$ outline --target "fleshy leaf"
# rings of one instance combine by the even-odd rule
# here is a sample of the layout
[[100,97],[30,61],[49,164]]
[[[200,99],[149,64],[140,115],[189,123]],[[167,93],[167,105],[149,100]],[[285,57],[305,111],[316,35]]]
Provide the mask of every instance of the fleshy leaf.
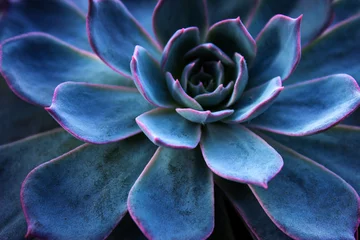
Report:
[[287,146],[301,154],[305,155],[320,164],[337,174],[346,181],[360,194],[360,175],[358,174],[360,171],[360,152],[357,150],[360,143],[360,128],[343,125],[338,125],[322,133],[303,137],[290,137],[282,135],[267,133],[272,138]]
[[204,71],[208,73],[213,76],[215,82],[217,86],[224,83],[225,78],[224,67],[221,61],[216,61],[218,62],[212,61],[208,61],[210,62],[205,62],[203,65]]
[[222,177],[233,181],[254,184],[266,188],[269,181],[279,172],[282,167],[283,163],[281,156],[269,145],[265,141],[249,130],[240,125],[212,124],[207,124],[204,132],[202,135],[200,146],[205,160],[209,168],[216,174]]
[[32,32],[42,32],[47,33],[79,48],[90,51],[91,48],[87,39],[85,21],[86,15],[77,9],[73,4],[68,1],[59,0],[47,1],[38,1],[34,0],[20,1],[5,1],[9,3],[5,13],[1,16],[0,27],[0,42],[6,39],[22,34]]
[[61,129],[57,129],[36,135],[5,145],[0,146],[0,162],[1,168],[0,173],[1,189],[0,202],[1,206],[0,215],[0,239],[24,239],[26,232],[26,222],[21,207],[19,191],[20,193],[21,183],[29,172],[38,165],[67,152],[80,145],[82,143]]
[[332,13],[331,4],[332,0],[294,0],[290,1],[286,0],[262,0],[258,9],[248,29],[253,36],[257,35],[270,18],[277,14],[282,14],[290,17],[295,18],[304,13],[304,17],[301,26],[301,42],[303,45],[307,44],[321,34],[331,22],[333,14]]
[[166,74],[166,82],[169,90],[175,101],[179,103],[180,105],[198,110],[203,110],[203,109],[199,103],[185,92],[180,83],[178,80],[175,81],[172,75],[168,72]]
[[144,234],[150,239],[207,239],[213,230],[214,224],[214,199],[212,174],[207,168],[198,149],[190,150],[179,150],[168,148],[159,148],[130,191],[128,201],[128,206],[130,214]]
[[239,123],[249,121],[254,118],[258,116],[267,110],[276,99],[276,98],[280,93],[283,89],[282,84],[280,77],[277,77],[259,86],[244,92],[236,104],[231,107],[235,109],[234,114],[224,120],[224,122],[231,123]]
[[198,95],[193,98],[203,107],[213,107],[219,104],[229,97],[233,90],[234,83],[230,82],[225,88],[223,85],[224,84],[220,84],[213,92],[205,93]]
[[331,127],[353,112],[360,104],[360,89],[356,82],[351,76],[343,74],[338,74],[322,78],[316,79],[285,87],[270,108],[251,122],[250,125],[257,128],[268,131],[286,135],[299,136],[308,135],[322,131]]
[[70,0],[80,11],[81,9],[81,11],[85,16],[88,12],[88,7],[89,1],[87,0]]
[[[26,178],[22,186],[21,196],[24,212],[27,217],[28,229],[27,237],[37,237],[43,239],[70,239],[74,238],[83,239],[104,239],[112,230],[127,212],[127,198],[130,189],[157,148],[142,135],[139,135],[119,142],[105,145],[93,145],[85,144],[68,153],[61,156],[34,169]],[[141,145],[141,151],[138,150]]]
[[253,15],[259,3],[259,0],[243,0],[239,1],[229,0],[207,0],[207,5],[209,18],[209,22],[211,25],[218,22],[222,20],[240,17],[243,22],[250,22]]
[[130,64],[131,66],[131,71],[134,78],[134,81],[139,91],[147,101],[156,106],[167,108],[176,106],[168,89],[166,85],[166,81],[164,73],[160,70],[160,64],[143,48],[139,46],[136,46],[132,60]]
[[234,89],[231,95],[231,96],[225,105],[225,107],[228,107],[236,103],[241,96],[248,82],[248,70],[246,62],[244,58],[244,57],[237,53],[235,53],[234,57],[234,61],[236,64],[236,77],[234,85]]
[[186,119],[192,122],[204,124],[207,123],[215,122],[227,117],[233,114],[234,110],[230,109],[223,110],[219,111],[208,111],[210,110],[204,111],[200,111],[189,108],[176,108],[176,112]]
[[5,81],[0,74],[0,117],[1,121],[0,128],[0,145],[12,142],[29,136],[35,134],[42,132],[58,127],[58,124],[41,108],[31,105],[19,98],[10,90]]
[[31,33],[23,35],[6,40],[2,43],[0,52],[1,56],[1,72],[12,90],[21,98],[31,103],[45,107],[50,105],[55,88],[61,83],[68,81],[98,83],[116,85],[134,86],[132,79],[123,77],[113,71],[100,61],[94,54],[77,49],[47,34],[41,33]]
[[136,45],[140,45],[149,51],[151,55],[158,59],[160,58],[160,50],[156,43],[140,25],[127,9],[121,1],[115,0],[90,0],[89,11],[87,18],[87,25],[89,40],[94,51],[103,61],[120,74],[125,75],[130,75],[131,73],[129,66],[134,49]]
[[228,181],[217,176],[215,179],[216,184],[224,191],[226,196],[234,206],[245,222],[248,226],[251,233],[256,236],[254,239],[269,240],[291,240],[291,238],[284,233],[271,221],[269,217],[262,208],[248,186],[244,184],[238,183],[232,181]]
[[145,113],[137,117],[136,120],[137,123],[141,129],[148,137],[153,143],[157,145],[162,146],[173,148],[192,149],[196,147],[200,141],[201,129],[199,124],[196,124],[185,119],[179,115],[173,110],[163,109],[159,108]]
[[228,56],[233,57],[234,53],[238,53],[243,56],[244,56],[248,64],[251,64],[255,57],[256,53],[256,45],[255,41],[251,36],[241,21],[239,17],[235,19],[228,19],[217,23],[210,27],[210,28],[205,41],[213,43],[225,52]]
[[176,78],[180,78],[183,70],[187,63],[184,58],[185,53],[186,53],[191,49],[197,46],[200,42],[199,30],[195,27],[188,27],[190,28],[183,29],[176,31],[167,44],[164,49],[161,61],[161,67],[164,72],[169,72]]
[[258,48],[257,55],[252,66],[249,70],[250,79],[248,85],[251,87],[257,86],[275,77],[280,76],[282,81],[286,80],[295,69],[300,60],[301,53],[300,30],[301,17],[294,19],[281,15],[277,15],[270,19],[270,20],[261,32],[256,39],[257,47]]
[[206,0],[159,0],[154,10],[153,15],[153,27],[157,40],[162,44],[160,45],[165,46],[176,31],[180,29],[191,27],[197,27],[200,31],[200,35],[202,38],[207,30],[208,26],[206,7]]
[[318,78],[332,74],[338,74],[345,73],[350,75],[360,82],[360,69],[358,65],[360,46],[357,39],[360,39],[360,14],[350,19],[341,23],[330,29],[324,34],[303,50],[301,60],[296,70],[284,84],[287,85],[303,81],[306,79]]
[[281,172],[270,182],[267,190],[256,186],[249,186],[267,214],[277,226],[289,236],[296,239],[311,240],[336,239],[354,239],[354,233],[358,225],[359,203],[359,197],[351,186],[342,179],[322,166],[307,158],[267,138],[265,139],[280,153],[284,160],[284,166]]
[[201,62],[198,60],[196,60],[186,65],[183,70],[180,80],[180,84],[185,92],[187,91],[188,83],[190,81],[190,77],[195,73],[199,71],[200,71],[201,66]]
[[101,144],[118,141],[141,132],[135,121],[137,116],[153,108],[150,104],[146,102],[140,94],[136,90],[123,87],[112,87],[104,85],[97,85],[82,83],[76,83],[68,82],[60,85],[56,88],[53,101],[50,107],[46,109],[59,123],[63,128],[79,139],[90,143]]
[[194,60],[198,58],[203,59],[207,61],[214,61],[218,60],[227,65],[233,65],[233,62],[229,56],[223,52],[220,48],[215,45],[211,43],[205,43],[199,45],[195,47],[185,54],[184,58],[190,60]]
[[332,7],[334,11],[334,18],[332,22],[332,24],[335,24],[350,18],[351,17],[355,15],[360,13],[360,2],[357,0],[337,0],[332,3]]

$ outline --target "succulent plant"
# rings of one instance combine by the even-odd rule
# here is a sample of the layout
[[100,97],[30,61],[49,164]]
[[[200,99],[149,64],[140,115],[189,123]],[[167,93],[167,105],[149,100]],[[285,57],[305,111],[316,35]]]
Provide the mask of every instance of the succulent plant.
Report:
[[[243,224],[228,216],[228,204],[233,206],[254,239],[353,239],[360,220],[360,178],[359,171],[360,121],[358,108],[360,104],[359,72],[360,3],[356,1],[304,0],[287,1],[283,0],[170,0],[148,1],[91,0],[87,1],[9,1],[0,6],[3,10],[0,20],[0,71],[8,86],[17,96],[39,108],[21,102],[1,85],[6,104],[0,112],[5,118],[15,112],[1,129],[6,133],[0,140],[0,178],[3,183],[5,195],[0,197],[4,219],[0,221],[0,239],[21,239],[27,226],[27,238],[54,239],[235,239],[233,227]],[[59,126],[38,111],[45,109],[65,131],[58,129],[21,139],[32,134]],[[26,120],[35,124],[23,130]]]

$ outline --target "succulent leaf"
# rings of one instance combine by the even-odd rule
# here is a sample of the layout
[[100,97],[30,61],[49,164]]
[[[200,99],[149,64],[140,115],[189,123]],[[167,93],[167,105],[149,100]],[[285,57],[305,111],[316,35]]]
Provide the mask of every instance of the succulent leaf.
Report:
[[312,80],[286,87],[282,91],[270,108],[258,117],[252,120],[251,126],[280,134],[295,136],[301,136],[313,134],[327,129],[336,124],[359,107],[360,103],[360,89],[355,80],[347,74],[338,74],[322,78]]
[[59,85],[55,90],[53,102],[50,107],[46,109],[64,129],[68,131],[77,138],[83,141],[98,144],[106,144],[124,139],[141,132],[135,121],[137,116],[153,108],[135,89],[120,87],[114,87],[103,85],[97,85],[82,83],[67,82]]
[[201,133],[201,129],[200,125],[189,121],[182,117],[173,110],[163,109],[160,108],[144,113],[136,118],[136,122],[142,130],[155,145],[162,146],[172,148],[187,149],[191,149],[195,148],[198,144],[200,140]]
[[203,38],[208,27],[208,22],[206,10],[206,0],[159,0],[154,10],[153,15],[153,28],[157,39],[162,46],[166,45],[175,33],[177,30],[185,28],[194,27],[198,28],[200,33],[200,37]]
[[223,110],[219,111],[208,111],[210,110],[204,111],[200,111],[189,108],[176,108],[176,112],[186,119],[192,122],[204,124],[209,123],[215,122],[227,117],[233,114],[234,110],[230,109]]
[[[37,166],[51,159],[59,156],[67,152],[80,145],[81,141],[78,141],[65,131],[61,129],[54,130],[39,134],[8,144],[0,146],[0,164],[2,169],[5,170],[0,171],[1,187],[0,203],[2,207],[0,211],[0,239],[24,239],[26,232],[26,222],[22,211],[19,191],[20,193],[21,184],[28,173]],[[57,143],[55,144],[48,144],[50,143]]]
[[227,98],[228,98],[233,90],[234,84],[232,81],[224,87],[223,84],[218,85],[218,86],[214,91],[197,95],[197,96],[193,98],[204,108],[216,107],[216,106],[222,102]]
[[136,46],[134,52],[131,63],[131,71],[137,88],[144,98],[150,103],[156,106],[161,107],[168,108],[175,107],[176,105],[166,85],[166,80],[164,75],[160,68],[160,64],[150,55],[148,51],[140,46]]
[[147,49],[151,55],[158,59],[160,58],[160,48],[130,13],[122,2],[117,0],[89,0],[89,13],[87,17],[87,25],[89,40],[94,51],[101,59],[113,69],[119,73],[126,76],[131,75],[129,65],[135,46],[139,45]]
[[279,172],[282,167],[283,163],[281,156],[267,143],[251,131],[240,125],[228,125],[221,123],[215,123],[213,124],[207,124],[203,133],[200,144],[204,159],[208,166],[214,173],[223,178],[242,183],[251,183],[266,188],[269,181]]
[[30,33],[8,39],[2,43],[0,53],[2,59],[0,68],[2,74],[7,81],[12,90],[20,97],[33,104],[42,106],[43,107],[50,106],[55,87],[66,81],[83,82],[98,83],[114,85],[120,85],[134,87],[132,79],[121,76],[110,69],[93,54],[73,47],[47,34],[41,33]]
[[334,18],[332,22],[332,25],[336,24],[340,22],[348,19],[355,15],[359,14],[360,12],[360,2],[357,0],[337,0],[332,3],[332,7],[334,11]]
[[282,84],[280,77],[277,77],[259,86],[246,91],[243,93],[238,101],[232,108],[234,108],[234,114],[223,120],[224,122],[229,123],[239,123],[249,121],[258,116],[267,110],[276,99],[276,98],[280,93],[283,89]]
[[234,64],[231,58],[226,54],[218,47],[215,45],[211,43],[205,43],[197,46],[193,48],[185,54],[184,58],[187,60],[194,60],[198,58],[203,60],[204,61],[220,61],[226,65],[232,65]]
[[[104,145],[95,145],[85,144],[68,153],[35,168],[26,178],[22,186],[21,195],[24,211],[27,217],[28,229],[27,237],[36,237],[44,239],[71,239],[75,237],[81,239],[104,239],[112,230],[127,212],[127,198],[130,189],[156,150],[156,146],[149,142],[144,135],[138,135],[131,138],[115,143]],[[138,150],[141,145],[141,151]]]
[[229,56],[232,57],[236,53],[238,53],[245,57],[246,61],[250,65],[254,59],[256,55],[256,45],[255,41],[249,33],[246,28],[243,24],[239,17],[235,19],[229,19],[218,22],[211,26],[207,35],[206,40],[207,42],[211,42],[217,46]]
[[300,24],[302,17],[294,19],[281,15],[277,15],[270,19],[269,21],[260,33],[256,39],[257,49],[257,56],[252,66],[249,70],[250,79],[248,84],[248,88],[257,86],[275,77],[280,76],[283,82],[285,81],[295,69],[300,60],[301,53],[300,34]]
[[[283,231],[292,238],[307,240],[340,239],[354,239],[354,233],[358,224],[359,198],[354,189],[342,179],[322,166],[288,148],[281,145],[270,139],[266,138],[266,141],[272,145],[281,155],[284,161],[284,166],[282,170],[269,184],[268,189],[250,185],[250,187],[259,202],[273,222]],[[329,212],[336,213],[338,214],[329,214]]]
[[330,23],[332,19],[333,13],[331,6],[332,0],[294,0],[290,1],[286,0],[262,0],[250,25],[248,28],[252,36],[256,36],[270,19],[277,14],[282,14],[290,17],[295,18],[304,13],[304,17],[301,26],[301,41],[302,45],[306,45],[322,33],[327,27]]
[[143,172],[130,191],[128,201],[129,212],[139,227],[148,238],[153,239],[207,239],[213,230],[214,224],[214,195],[212,174],[203,161],[199,150],[180,150],[168,148],[159,148]]

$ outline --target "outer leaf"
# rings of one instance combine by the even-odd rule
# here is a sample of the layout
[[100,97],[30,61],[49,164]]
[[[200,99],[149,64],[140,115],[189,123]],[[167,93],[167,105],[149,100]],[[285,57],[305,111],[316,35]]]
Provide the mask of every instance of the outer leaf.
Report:
[[253,15],[260,0],[243,0],[239,1],[227,0],[218,1],[220,0],[207,0],[207,5],[209,17],[209,22],[211,25],[222,20],[240,17],[243,22],[250,22]]
[[258,49],[257,56],[252,67],[249,72],[250,80],[248,84],[251,87],[257,86],[279,75],[284,82],[295,69],[300,60],[301,53],[300,34],[300,27],[301,17],[294,19],[281,15],[276,15],[270,20],[258,36],[256,40]]
[[202,38],[207,30],[208,24],[206,9],[206,0],[159,0],[155,8],[153,15],[153,28],[157,39],[163,47],[165,46],[169,40],[177,30],[190,27],[197,27],[200,31],[201,38]]
[[[124,216],[127,210],[127,198],[129,190],[155,151],[155,147],[142,134],[120,142],[106,145],[90,145],[86,144],[72,151],[38,167],[31,172],[24,181],[21,192],[22,202],[28,225],[27,237],[36,237],[44,239],[104,239]],[[141,151],[138,150],[141,145]]]
[[277,77],[257,87],[251,89],[243,93],[237,103],[233,106],[232,106],[235,110],[234,114],[223,120],[224,122],[233,123],[239,123],[249,121],[254,118],[258,116],[264,112],[273,104],[277,97],[283,89],[282,84],[280,77]]
[[71,2],[62,0],[43,1],[33,0],[28,0],[24,1],[13,1],[9,2],[6,12],[1,16],[0,27],[0,41],[22,34],[32,32],[43,32],[54,36],[68,43],[85,50],[91,50],[86,34],[85,21],[85,14],[76,8]]
[[1,121],[0,128],[0,145],[4,144],[41,132],[49,130],[58,126],[56,122],[41,108],[36,107],[29,104],[20,99],[16,96],[13,93],[8,87],[4,79],[0,75],[0,117]]
[[[266,139],[282,156],[284,160],[284,167],[280,173],[271,181],[267,190],[254,186],[250,186],[257,199],[274,223],[291,237],[297,239],[309,240],[338,239],[354,239],[354,233],[358,225],[359,209],[359,197],[351,186],[338,176],[307,158],[269,139]],[[329,214],[329,212],[335,213],[337,214]]]
[[204,111],[200,111],[189,108],[176,108],[176,112],[186,119],[192,122],[204,124],[207,123],[215,122],[227,117],[233,114],[234,110],[230,109],[218,111],[208,111],[210,110]]
[[188,28],[179,30],[175,32],[175,33],[168,42],[165,47],[163,53],[161,61],[161,67],[164,72],[169,72],[176,78],[180,78],[181,75],[184,68],[188,63],[184,58],[184,55],[190,50],[198,45],[200,41],[199,29],[195,27],[190,27]]
[[249,65],[251,64],[255,57],[256,53],[256,45],[255,41],[251,36],[241,21],[239,17],[235,19],[228,19],[217,23],[210,27],[209,31],[206,38],[206,42],[211,42],[213,43],[225,52],[228,56],[232,57],[235,53],[239,53],[240,55],[244,56]]
[[171,107],[175,107],[176,105],[166,85],[166,81],[164,73],[160,70],[160,64],[143,48],[139,46],[136,46],[132,60],[130,64],[132,74],[134,78],[135,83],[139,91],[147,101],[156,106],[167,108]]
[[75,4],[78,9],[79,7],[79,11],[80,9],[85,16],[88,12],[88,7],[89,1],[87,0],[71,0],[69,1],[73,2],[74,6]]
[[262,208],[253,194],[247,185],[225,180],[219,177],[215,178],[216,183],[225,193],[228,198],[234,206],[243,219],[246,224],[249,228],[250,232],[254,235],[254,239],[269,240],[292,240],[284,233],[271,221],[269,217]]
[[129,66],[134,49],[137,44],[147,49],[154,57],[159,58],[160,56],[160,52],[159,48],[156,44],[126,8],[122,2],[118,0],[90,0],[89,13],[87,17],[87,26],[90,43],[95,53],[107,64],[116,71],[124,75],[129,75],[131,74]]
[[303,45],[307,44],[314,39],[323,32],[330,23],[332,19],[332,13],[331,4],[332,0],[294,0],[290,1],[286,0],[262,0],[259,7],[249,28],[250,33],[255,36],[259,33],[268,20],[272,17],[277,14],[281,14],[295,18],[304,13],[304,17],[301,25],[301,41]]
[[271,137],[285,145],[321,164],[338,175],[349,183],[360,194],[360,175],[358,174],[360,171],[360,152],[357,150],[360,142],[360,127],[352,127],[344,125],[338,125],[322,133],[304,137],[291,137],[275,134],[270,134]]
[[105,65],[93,54],[75,48],[49,35],[41,33],[31,33],[9,39],[3,42],[0,49],[1,65],[0,64],[1,72],[7,81],[11,89],[21,98],[31,103],[45,107],[50,105],[54,91],[57,85],[66,81],[85,82],[130,86],[134,86],[131,79],[120,76]]
[[0,212],[0,239],[24,239],[26,232],[26,222],[21,207],[19,192],[21,187],[21,183],[29,172],[38,165],[69,151],[82,144],[64,131],[60,129],[56,129],[48,132],[32,136],[10,144],[0,146],[0,179],[1,183],[0,188],[1,193],[0,198],[1,209]]
[[59,123],[65,129],[79,139],[90,143],[103,144],[118,141],[141,132],[136,123],[134,118],[142,113],[152,109],[151,105],[145,101],[137,91],[133,89],[121,87],[113,87],[102,85],[94,85],[83,83],[74,83],[68,82],[60,85],[56,88],[52,105],[46,109]]
[[153,143],[157,145],[162,146],[173,148],[192,149],[196,147],[200,140],[201,130],[200,125],[192,122],[188,121],[177,114],[174,110],[162,109],[159,108],[145,113],[137,117],[136,120],[137,123],[141,129],[148,137]]
[[355,80],[348,75],[343,74],[339,74],[313,80],[286,87],[276,99],[275,103],[266,111],[258,117],[253,120],[250,125],[254,127],[284,135],[301,136],[307,135],[319,132],[329,128],[339,122],[348,115],[352,113],[360,104],[360,89]]
[[263,140],[255,134],[241,125],[207,124],[202,137],[200,146],[205,160],[208,166],[213,172],[222,177],[233,181],[254,184],[266,188],[269,181],[279,172],[282,167],[283,163],[281,156],[269,145]]
[[169,148],[159,148],[132,188],[129,194],[128,203],[129,211],[132,217],[146,236],[151,239],[205,239],[210,235],[213,230],[214,224],[214,207],[213,184],[212,175],[202,160],[200,151],[198,149],[194,150],[177,150]]
[[332,22],[332,24],[335,24],[350,18],[351,17],[355,15],[360,13],[360,2],[357,0],[338,0],[333,2],[332,7],[334,11],[334,18]]
[[301,61],[296,70],[291,76],[288,81],[285,82],[286,85],[304,81],[306,79],[317,78],[332,74],[343,73],[351,75],[358,81],[360,81],[360,69],[358,65],[360,46],[357,41],[360,37],[360,15],[357,15],[329,30],[323,35],[303,50]]

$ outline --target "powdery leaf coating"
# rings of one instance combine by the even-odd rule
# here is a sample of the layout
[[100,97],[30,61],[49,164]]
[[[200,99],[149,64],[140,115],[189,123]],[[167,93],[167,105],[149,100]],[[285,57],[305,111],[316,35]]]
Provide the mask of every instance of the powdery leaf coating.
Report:
[[[28,225],[27,237],[36,237],[48,239],[70,239],[74,238],[83,239],[101,239],[107,236],[127,212],[127,200],[128,192],[157,148],[142,135],[138,135],[116,143],[104,145],[93,145],[85,144],[68,153],[61,156],[34,169],[26,178],[23,184],[21,192],[22,202]],[[141,145],[141,151],[137,150]]]
[[159,148],[130,191],[128,201],[128,205],[129,211],[132,217],[146,236],[151,239],[205,239],[210,235],[213,230],[214,224],[214,210],[213,181],[211,173],[202,160],[200,151],[198,149],[192,150],[180,150],[168,148]]

